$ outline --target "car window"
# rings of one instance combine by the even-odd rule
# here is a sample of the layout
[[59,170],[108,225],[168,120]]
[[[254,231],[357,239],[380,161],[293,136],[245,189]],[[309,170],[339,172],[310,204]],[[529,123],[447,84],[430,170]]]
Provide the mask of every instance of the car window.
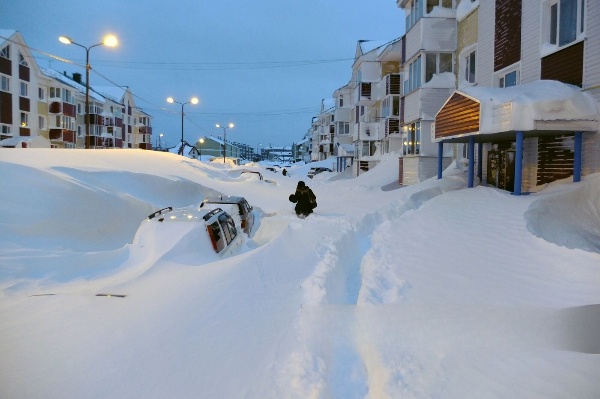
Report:
[[219,223],[216,221],[210,225],[206,227],[209,233],[214,250],[218,253],[222,251],[225,247],[225,243],[221,235],[221,229]]
[[237,236],[237,230],[235,224],[233,220],[230,216],[224,214],[220,215],[218,219],[220,223],[228,244]]

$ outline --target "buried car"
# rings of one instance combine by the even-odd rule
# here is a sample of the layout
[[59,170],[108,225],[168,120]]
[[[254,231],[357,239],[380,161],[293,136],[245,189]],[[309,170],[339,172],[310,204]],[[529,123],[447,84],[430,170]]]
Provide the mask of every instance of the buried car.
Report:
[[[216,206],[226,209],[235,219],[239,218],[239,226],[246,234],[250,235],[255,221],[255,217],[253,212],[253,207],[249,205],[249,204],[244,197],[234,196],[217,195],[215,196],[209,196],[204,199],[200,205],[200,208],[213,208]],[[227,204],[229,207],[225,208]]]
[[[243,242],[243,235],[239,232],[233,219],[228,213],[219,208],[201,210],[184,208],[185,209],[175,209],[168,207],[159,210],[149,215],[145,222],[155,225],[153,230],[164,230],[174,234],[173,228],[181,234],[191,234],[193,247],[197,247],[204,242],[209,242],[215,252],[221,256],[225,256],[237,251]],[[195,241],[197,238],[200,242]]]
[[324,167],[314,167],[312,168],[311,168],[307,174],[308,178],[312,178],[316,175],[323,172],[332,172],[332,169]]

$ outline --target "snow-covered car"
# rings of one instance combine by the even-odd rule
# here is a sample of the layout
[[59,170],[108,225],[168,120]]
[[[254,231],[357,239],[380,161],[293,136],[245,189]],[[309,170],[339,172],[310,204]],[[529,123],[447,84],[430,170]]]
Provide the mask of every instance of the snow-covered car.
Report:
[[[238,223],[238,225],[246,234],[250,235],[255,221],[255,217],[253,212],[253,207],[249,205],[249,204],[244,197],[236,196],[229,196],[220,195],[216,196],[209,196],[204,199],[200,205],[200,208],[209,208],[217,206],[223,208],[231,214]],[[224,206],[230,206],[227,208]]]
[[[184,234],[192,233],[193,239],[201,240],[196,244],[209,243],[217,254],[224,256],[231,254],[237,250],[243,242],[243,238],[239,231],[232,217],[220,208],[208,209],[190,209],[186,208],[178,209],[168,207],[159,210],[149,215],[145,222],[151,224],[155,224],[151,228],[164,230],[172,229],[174,225],[176,230],[185,230]],[[197,230],[205,232],[198,234]]]
[[332,169],[324,167],[314,167],[312,168],[311,168],[307,174],[308,178],[312,178],[316,175],[323,172],[332,172]]

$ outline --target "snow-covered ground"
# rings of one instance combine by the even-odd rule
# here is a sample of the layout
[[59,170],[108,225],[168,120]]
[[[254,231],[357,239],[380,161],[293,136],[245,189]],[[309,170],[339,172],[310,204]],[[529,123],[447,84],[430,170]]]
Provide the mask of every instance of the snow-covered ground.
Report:
[[[390,156],[375,169],[356,178],[325,172],[307,180],[306,173],[314,164],[291,167],[289,176],[266,171],[264,165],[233,167],[191,160],[173,154],[130,150],[86,150],[0,149],[0,398],[598,398],[600,394],[600,360],[597,332],[585,305],[600,304],[600,175],[587,176],[582,183],[558,182],[533,195],[519,196],[484,186],[466,190],[464,173],[450,166],[443,179],[396,189],[397,158]],[[258,221],[239,254],[222,259],[186,233],[146,237],[135,234],[146,215],[160,208],[193,206],[214,192],[247,197]],[[288,198],[301,178],[313,189],[319,202],[315,213],[304,220],[297,219]],[[266,180],[239,173],[235,169],[259,170]],[[96,294],[123,294],[124,298]]]

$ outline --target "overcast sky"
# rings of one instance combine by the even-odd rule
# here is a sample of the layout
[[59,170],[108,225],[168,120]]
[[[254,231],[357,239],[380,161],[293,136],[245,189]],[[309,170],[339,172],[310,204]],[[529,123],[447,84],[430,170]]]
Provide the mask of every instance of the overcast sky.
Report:
[[[164,134],[169,145],[175,145],[181,138],[181,105],[167,103],[166,98],[171,96],[181,103],[196,95],[201,101],[198,105],[185,105],[185,139],[191,143],[201,137],[223,134],[214,124],[232,122],[237,126],[227,132],[227,139],[255,146],[288,146],[301,139],[319,110],[321,99],[329,99],[336,89],[348,83],[357,41],[363,39],[385,41],[397,38],[404,33],[404,15],[393,0],[308,0],[300,1],[278,0],[193,0],[159,1],[107,0],[94,1],[0,0],[0,29],[14,29],[20,31],[29,47],[70,60],[81,65],[85,65],[85,49],[60,43],[57,37],[64,35],[85,46],[99,43],[107,32],[115,34],[121,43],[117,48],[97,47],[90,50],[90,65],[103,76],[91,73],[91,85],[128,85],[136,98],[136,104],[153,116],[153,144],[160,133]],[[61,62],[34,51],[39,66],[63,71],[85,73],[81,66]]]

